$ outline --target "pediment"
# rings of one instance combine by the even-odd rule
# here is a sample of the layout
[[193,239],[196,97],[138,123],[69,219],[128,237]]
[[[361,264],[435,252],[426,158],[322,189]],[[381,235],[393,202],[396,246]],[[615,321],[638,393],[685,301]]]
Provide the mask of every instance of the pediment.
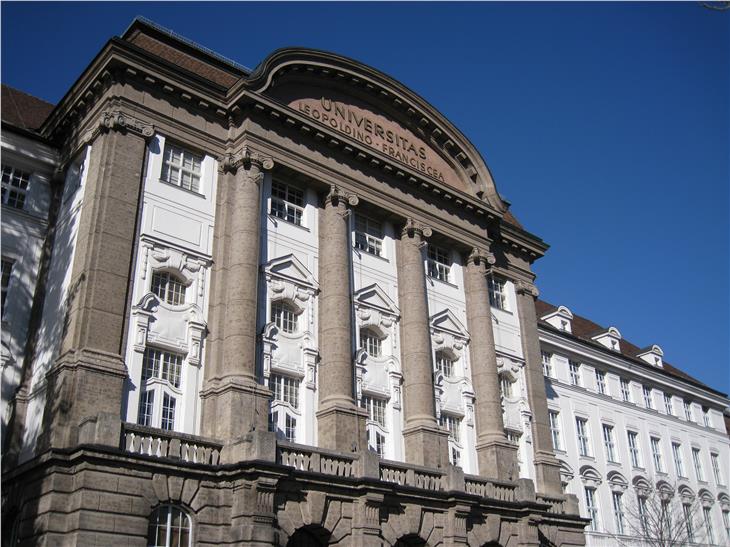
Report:
[[430,322],[432,329],[448,333],[463,339],[469,339],[469,334],[462,322],[461,322],[451,310],[447,309],[432,316]]
[[311,272],[306,267],[294,254],[291,254],[273,259],[264,265],[264,271],[269,275],[273,277],[283,279],[299,285],[303,285],[318,289],[318,284]]
[[385,292],[378,284],[373,284],[356,291],[354,295],[356,304],[376,309],[384,313],[391,315],[398,316],[400,312],[396,304]]

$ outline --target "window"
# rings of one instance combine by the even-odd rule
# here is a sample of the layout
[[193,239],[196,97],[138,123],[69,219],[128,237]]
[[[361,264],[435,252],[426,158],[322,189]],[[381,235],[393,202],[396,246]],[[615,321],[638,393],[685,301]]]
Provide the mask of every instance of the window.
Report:
[[185,296],[186,288],[184,283],[174,275],[166,272],[156,272],[152,275],[151,286],[152,292],[162,300],[172,305],[180,305],[185,303]]
[[644,404],[647,409],[653,409],[652,389],[646,386],[642,386]]
[[382,341],[371,329],[361,329],[360,333],[361,345],[367,352],[370,357],[380,357],[382,354]]
[[688,421],[693,421],[693,417],[691,405],[691,402],[685,400],[683,403],[684,409],[685,419]]
[[508,310],[507,302],[506,283],[504,279],[491,275],[488,278],[489,298],[491,306],[503,310]]
[[682,456],[681,449],[681,444],[677,442],[672,442],[672,450],[675,468],[678,477],[685,477],[685,473]]
[[622,401],[627,402],[632,402],[631,396],[630,385],[629,381],[622,378],[620,381],[620,387],[621,391]]
[[625,522],[625,518],[623,508],[623,503],[622,498],[623,494],[620,492],[612,492],[612,499],[614,516],[615,528],[615,532],[618,534],[624,534],[625,528],[624,526]]
[[182,360],[182,356],[177,354],[162,351],[157,349],[147,348],[144,353],[143,382],[154,378],[158,378],[177,388],[180,388],[180,383]]
[[174,145],[166,143],[165,147],[161,177],[162,181],[175,185],[187,190],[197,193],[201,193],[200,183],[202,158],[188,151]]
[[724,484],[719,463],[719,457],[717,453],[711,453],[711,463],[716,484],[718,485],[722,485]]
[[377,221],[359,214],[355,214],[355,248],[376,256],[382,256],[382,248],[383,232],[381,223]]
[[436,370],[442,373],[446,377],[452,377],[454,370],[454,361],[443,351],[436,351]]
[[615,445],[614,434],[614,430],[613,426],[607,424],[603,424],[602,428],[603,432],[603,437],[606,454],[607,461],[612,462],[617,462]]
[[273,216],[294,224],[300,226],[302,225],[302,221],[304,206],[304,192],[297,188],[278,182],[273,182],[270,213]]
[[581,385],[581,376],[580,365],[577,361],[570,360],[569,365],[570,381],[572,385],[579,386]]
[[580,418],[576,418],[576,428],[578,444],[579,448],[579,452],[581,456],[590,456],[590,446],[588,432],[588,424],[586,419]]
[[561,438],[560,421],[559,412],[555,411],[549,411],[549,419],[553,448],[556,450],[563,450],[562,440]]
[[386,456],[385,455],[386,437],[382,434],[378,432],[375,432],[375,451],[381,458]]
[[715,544],[715,539],[713,526],[712,522],[711,509],[710,507],[703,507],[703,513],[705,525],[707,533],[708,544]]
[[363,395],[362,399],[361,406],[367,410],[368,412],[369,419],[384,427],[386,426],[386,400]]
[[730,540],[730,511],[724,510],[722,512],[722,518],[724,527],[725,529],[726,535]]
[[284,432],[286,440],[290,442],[295,442],[296,438],[296,428],[297,422],[296,418],[290,415],[291,414],[286,414],[285,419],[285,432]]
[[599,394],[607,395],[606,374],[604,371],[595,370],[597,390]]
[[149,547],[186,547],[191,545],[191,527],[190,518],[180,508],[173,506],[162,506],[155,510],[149,519],[148,534],[148,539],[147,543]]
[[460,426],[461,420],[456,417],[442,413],[439,420],[439,423],[441,427],[446,429],[449,433],[449,435],[453,440],[455,442],[460,443]]
[[586,506],[588,517],[591,521],[589,525],[591,531],[598,531],[598,514],[598,508],[595,496],[595,488],[591,487],[585,487]]
[[0,314],[4,314],[4,307],[6,300],[7,295],[14,262],[10,260],[3,257],[2,260],[1,287]]
[[275,374],[272,374],[269,379],[269,386],[273,393],[273,401],[288,403],[292,408],[297,409],[299,408],[299,391],[300,381],[297,379]]
[[637,505],[639,521],[641,526],[641,529],[646,536],[652,532],[648,528],[648,521],[649,517],[647,507],[647,498],[641,493],[637,495]]
[[451,464],[455,466],[460,466],[460,456],[461,452],[455,447],[451,447],[451,453],[450,451],[451,459]]
[[501,394],[503,398],[510,399],[513,395],[513,388],[512,390],[513,383],[511,379],[506,375],[502,374],[504,375],[500,375]]
[[451,263],[448,252],[438,247],[432,245],[428,245],[428,255],[427,268],[428,276],[445,282],[449,282],[450,272],[450,267]]
[[7,165],[2,165],[2,183],[1,188],[2,200],[2,204],[18,209],[24,209],[30,176],[30,173],[22,171]]
[[701,459],[700,449],[692,447],[692,454],[693,462],[695,470],[696,477],[698,481],[705,481],[704,474]]
[[163,395],[163,402],[161,424],[161,428],[165,430],[174,430],[174,425],[175,413],[176,399],[170,396],[165,392]]
[[141,393],[139,414],[138,419],[138,424],[151,427],[152,423],[155,391],[145,391]]
[[541,354],[542,361],[543,371],[544,376],[551,378],[553,377],[552,361],[552,354],[548,352],[542,351]]
[[661,449],[660,439],[656,437],[650,437],[650,442],[652,454],[653,461],[656,472],[663,473],[664,471]]
[[284,301],[279,300],[272,303],[271,306],[271,314],[272,320],[281,331],[288,333],[295,333],[297,330],[298,315],[295,309],[291,305]]
[[641,457],[639,448],[638,435],[635,431],[628,431],[627,434],[630,457],[631,463],[633,467],[637,468],[641,468]]
[[689,542],[694,543],[695,539],[693,517],[694,517],[691,505],[687,504],[683,504],[683,511],[684,519],[687,531],[687,538]]
[[665,411],[667,415],[674,415],[672,396],[669,394],[665,393],[664,396]]
[[175,430],[176,403],[180,395],[183,357],[181,355],[153,348],[146,348],[143,356],[142,379],[137,422],[142,425],[170,430]]
[[709,428],[712,427],[711,422],[709,409],[706,407],[702,407],[703,416],[703,420],[704,426]]

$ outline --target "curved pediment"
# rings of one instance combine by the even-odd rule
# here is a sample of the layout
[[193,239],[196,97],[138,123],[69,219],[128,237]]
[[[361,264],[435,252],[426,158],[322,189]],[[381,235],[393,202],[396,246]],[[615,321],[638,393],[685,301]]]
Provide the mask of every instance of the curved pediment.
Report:
[[331,53],[308,49],[290,48],[276,51],[261,63],[247,81],[247,85],[256,92],[269,97],[286,106],[345,141],[393,164],[395,168],[413,172],[429,181],[467,194],[485,202],[498,211],[506,211],[506,206],[499,197],[489,170],[480,155],[466,137],[433,107],[406,87],[381,72],[348,58]]

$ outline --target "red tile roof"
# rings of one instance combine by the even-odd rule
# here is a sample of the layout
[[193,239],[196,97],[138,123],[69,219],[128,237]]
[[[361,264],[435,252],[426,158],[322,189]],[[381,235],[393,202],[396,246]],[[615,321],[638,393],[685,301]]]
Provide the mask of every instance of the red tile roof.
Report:
[[54,105],[38,98],[3,84],[1,87],[0,110],[2,122],[10,124],[16,127],[30,131],[37,131],[53,109]]

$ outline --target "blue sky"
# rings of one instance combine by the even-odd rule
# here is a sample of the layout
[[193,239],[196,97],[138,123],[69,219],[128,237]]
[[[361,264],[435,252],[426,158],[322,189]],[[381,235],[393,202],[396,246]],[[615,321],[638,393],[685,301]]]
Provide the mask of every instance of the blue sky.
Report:
[[58,101],[110,36],[122,34],[135,15],[142,15],[252,69],[275,48],[294,45],[325,49],[349,56],[387,73],[422,95],[463,131],[485,157],[501,193],[513,203],[512,210],[527,229],[544,238],[552,247],[535,266],[542,297],[602,324],[616,326],[627,339],[640,346],[659,343],[669,361],[723,392],[730,392],[730,156],[730,13],[708,10],[695,3],[202,3],[2,3],[2,81],[53,102]]

